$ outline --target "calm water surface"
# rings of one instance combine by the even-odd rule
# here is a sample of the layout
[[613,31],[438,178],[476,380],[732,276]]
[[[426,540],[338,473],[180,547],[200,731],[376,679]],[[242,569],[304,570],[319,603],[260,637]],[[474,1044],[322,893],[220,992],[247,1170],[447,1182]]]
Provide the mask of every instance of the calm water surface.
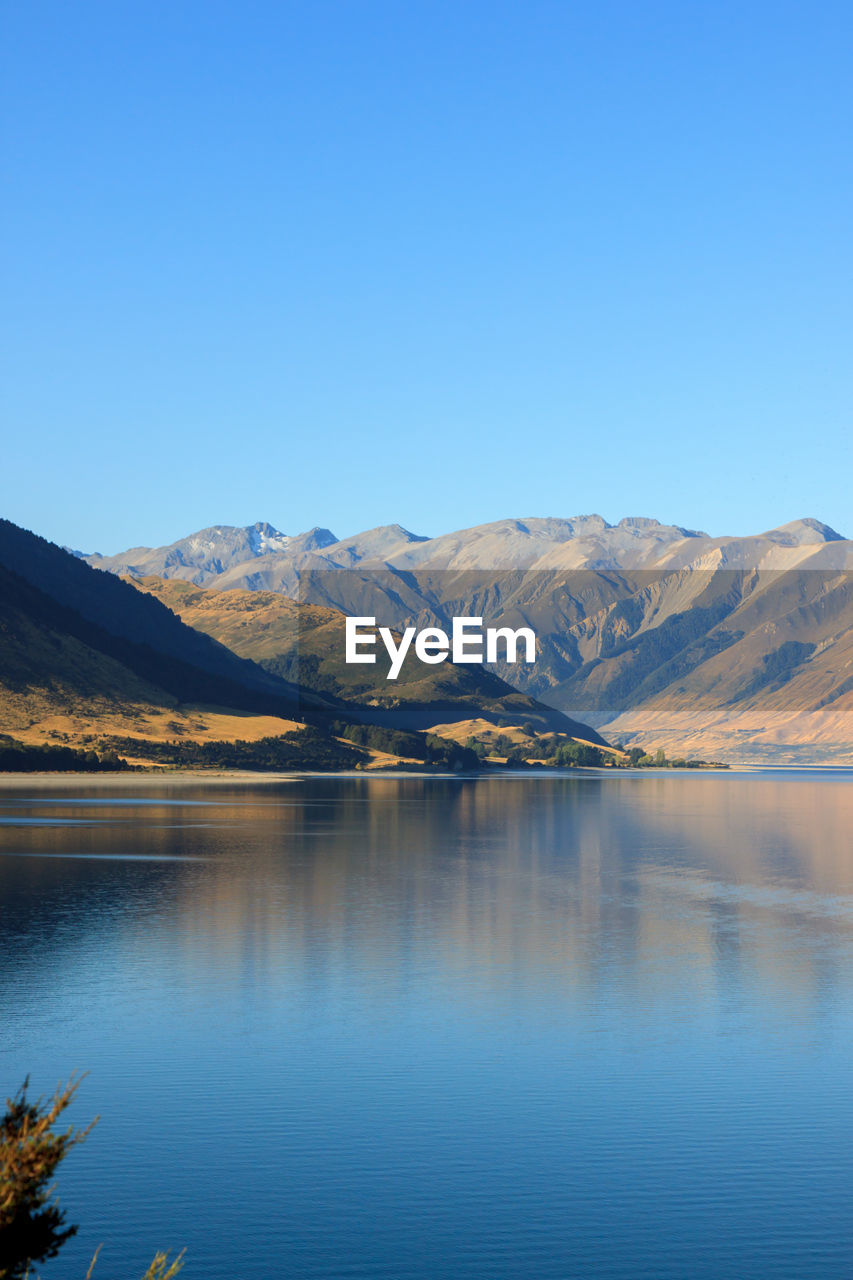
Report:
[[73,1117],[102,1116],[92,1136],[60,1169],[59,1193],[80,1234],[43,1272],[46,1280],[82,1280],[95,1245],[105,1242],[95,1280],[136,1280],[156,1248],[187,1248],[186,1280],[256,1280],[279,1277],[409,1280],[572,1280],[576,1278],[810,1280],[853,1276],[853,782],[850,772],[461,778],[317,779],[213,785],[145,779],[6,783],[0,792],[0,1085],[8,1095],[29,1072],[36,1092],[48,1092],[73,1069],[88,1070]]

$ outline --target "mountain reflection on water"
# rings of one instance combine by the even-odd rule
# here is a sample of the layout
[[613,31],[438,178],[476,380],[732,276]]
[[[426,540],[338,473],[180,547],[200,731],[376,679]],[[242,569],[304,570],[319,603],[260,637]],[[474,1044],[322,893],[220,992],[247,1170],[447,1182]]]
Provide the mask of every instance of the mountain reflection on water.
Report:
[[853,1273],[850,1052],[852,1048],[853,790],[849,773],[686,774],[320,779],[252,784],[122,779],[5,785],[0,792],[0,1066],[7,1094],[30,1072],[37,1090],[47,1090],[74,1068],[91,1070],[77,1104],[79,1118],[101,1112],[98,1130],[62,1172],[59,1191],[82,1232],[44,1272],[46,1280],[77,1276],[89,1246],[105,1240],[105,1270],[130,1278],[158,1246],[188,1247],[188,1276],[570,1277],[595,1275],[812,1277]]

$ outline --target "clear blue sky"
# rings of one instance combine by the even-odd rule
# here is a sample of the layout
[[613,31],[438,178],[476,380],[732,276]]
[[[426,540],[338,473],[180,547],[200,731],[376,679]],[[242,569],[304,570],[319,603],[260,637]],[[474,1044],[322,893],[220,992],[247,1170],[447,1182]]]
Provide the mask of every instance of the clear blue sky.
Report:
[[429,534],[510,515],[643,514],[716,532],[751,532],[809,514],[853,534],[853,145],[853,10],[849,4],[481,0],[310,1],[6,0],[2,3],[3,221],[3,404],[2,514],[63,543],[110,552],[138,543],[165,543],[205,525],[268,519],[288,533],[326,524],[341,536],[392,520]]

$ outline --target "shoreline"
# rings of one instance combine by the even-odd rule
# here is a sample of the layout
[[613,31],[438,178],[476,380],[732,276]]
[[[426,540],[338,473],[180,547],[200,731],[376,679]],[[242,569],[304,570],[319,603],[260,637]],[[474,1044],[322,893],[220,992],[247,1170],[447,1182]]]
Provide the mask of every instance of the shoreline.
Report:
[[91,785],[113,789],[140,785],[144,787],[170,785],[195,784],[218,786],[233,784],[269,784],[321,778],[367,781],[374,779],[389,780],[430,779],[466,781],[480,781],[494,778],[547,780],[557,778],[650,778],[749,775],[769,773],[812,773],[833,774],[853,772],[853,765],[813,764],[788,764],[770,765],[732,764],[726,768],[680,769],[612,769],[593,767],[493,771],[481,773],[432,772],[384,770],[360,771],[323,771],[297,770],[277,772],[180,770],[165,772],[38,772],[0,773],[0,790],[32,785],[57,787]]

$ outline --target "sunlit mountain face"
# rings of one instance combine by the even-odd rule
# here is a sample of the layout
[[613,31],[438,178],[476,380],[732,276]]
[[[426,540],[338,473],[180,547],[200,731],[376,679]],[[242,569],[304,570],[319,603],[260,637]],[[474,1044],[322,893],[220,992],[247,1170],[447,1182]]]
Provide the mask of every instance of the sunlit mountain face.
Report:
[[[756,535],[720,537],[638,516],[613,523],[592,517],[510,519],[428,538],[392,524],[341,540],[324,528],[289,537],[265,525],[209,529],[163,548],[138,548],[114,557],[89,556],[90,563],[123,575],[187,581],[210,591],[265,592],[351,615],[372,615],[392,627],[448,625],[454,616],[478,616],[505,625],[533,627],[539,640],[535,665],[496,663],[493,670],[515,688],[625,744],[651,741],[669,751],[732,761],[842,763],[853,760],[853,542],[814,518],[801,519]],[[238,651],[257,659],[264,626],[257,607],[255,623],[245,628]],[[181,616],[227,644],[234,640],[199,620],[209,606]],[[305,638],[313,631],[307,612],[300,625]]]

